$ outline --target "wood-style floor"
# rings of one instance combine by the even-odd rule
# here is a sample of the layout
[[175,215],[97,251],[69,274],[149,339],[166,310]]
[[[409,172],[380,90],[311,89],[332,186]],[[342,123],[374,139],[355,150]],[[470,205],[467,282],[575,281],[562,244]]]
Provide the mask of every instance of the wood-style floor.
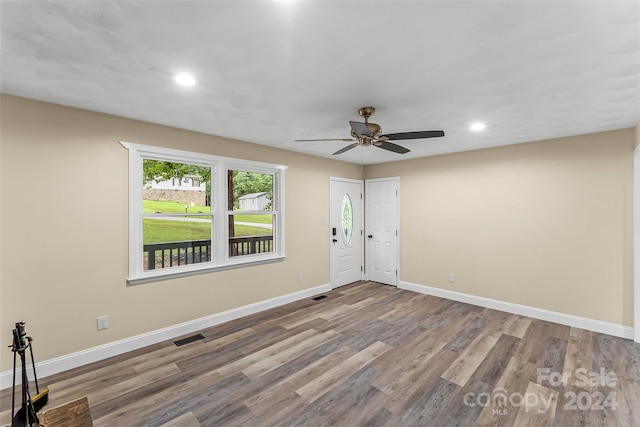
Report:
[[[366,426],[553,426],[640,426],[640,345],[627,340],[362,281],[330,292],[320,301],[306,299],[201,331],[206,339],[178,347],[169,341],[40,380],[50,391],[50,401],[45,410],[87,396],[95,426],[319,426],[323,425]],[[2,392],[1,423],[10,421],[10,397],[7,390]]]

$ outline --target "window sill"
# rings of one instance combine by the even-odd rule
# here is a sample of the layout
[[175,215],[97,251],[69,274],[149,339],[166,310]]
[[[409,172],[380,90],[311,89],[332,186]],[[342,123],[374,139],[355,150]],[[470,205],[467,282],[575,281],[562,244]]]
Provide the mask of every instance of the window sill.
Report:
[[128,285],[135,285],[173,279],[190,276],[210,273],[218,271],[241,268],[278,262],[282,262],[287,256],[283,255],[273,256],[273,257],[250,260],[240,260],[235,262],[231,260],[225,265],[220,265],[197,268],[182,269],[168,270],[163,271],[157,274],[147,274],[136,277],[129,277],[127,280]]

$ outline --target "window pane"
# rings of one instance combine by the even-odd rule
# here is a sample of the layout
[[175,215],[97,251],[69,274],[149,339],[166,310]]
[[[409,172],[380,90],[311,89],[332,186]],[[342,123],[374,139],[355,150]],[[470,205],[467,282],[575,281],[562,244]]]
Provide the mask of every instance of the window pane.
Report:
[[275,215],[271,214],[262,214],[258,215],[229,215],[229,256],[232,257],[252,254],[267,253],[271,253],[274,251],[273,238],[273,227]]
[[259,211],[272,210],[273,186],[273,175],[235,170],[228,171],[228,210],[255,211]]
[[143,266],[143,270],[166,268],[189,264],[211,261],[211,216],[207,219],[200,217],[170,217],[143,218]]
[[193,164],[143,159],[143,231],[143,270],[158,269],[211,261],[211,242],[212,234],[211,227],[210,188],[211,168]]
[[345,194],[342,201],[341,212],[341,220],[342,226],[341,228],[343,240],[345,244],[349,244],[351,240],[353,228],[352,207],[352,203],[350,198],[348,194]]
[[185,213],[210,212],[210,190],[211,168],[192,164],[143,159],[143,213]]

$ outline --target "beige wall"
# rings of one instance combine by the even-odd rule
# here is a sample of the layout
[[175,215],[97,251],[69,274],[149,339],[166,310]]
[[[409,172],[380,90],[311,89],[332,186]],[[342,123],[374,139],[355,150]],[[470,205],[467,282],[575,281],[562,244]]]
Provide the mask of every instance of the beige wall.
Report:
[[[322,217],[329,217],[329,176],[361,178],[360,166],[116,117],[2,95],[0,121],[0,332],[3,345],[8,343],[13,322],[27,319],[29,333],[37,339],[37,360],[45,360],[329,282],[328,226],[322,226]],[[631,129],[365,167],[366,178],[401,176],[401,280],[631,326],[633,314],[632,265],[632,151],[639,138]],[[127,153],[118,140],[289,165],[286,183],[286,261],[127,287]],[[96,332],[96,316],[110,315],[110,329]],[[2,372],[11,368],[11,352],[0,352]],[[447,273],[456,273],[457,284],[447,284]],[[297,283],[297,273],[304,273],[305,282]]]
[[[1,95],[1,199],[0,330],[2,346],[10,344],[12,324],[20,320],[28,321],[28,331],[37,341],[37,360],[45,360],[311,287],[329,283],[328,226],[322,226],[322,217],[329,217],[329,176],[361,178],[360,166],[96,113]],[[128,152],[119,144],[119,140],[288,165],[286,173],[286,260],[278,263],[243,268],[127,287],[127,235]],[[96,317],[110,315],[110,329],[96,331]],[[11,368],[11,352],[2,350],[2,372]],[[304,283],[297,283],[297,273],[304,273]]]
[[[616,131],[370,166],[365,169],[366,179],[399,175],[401,191],[401,280],[480,296],[629,326],[633,325],[632,236],[632,154],[634,147],[634,128]],[[456,273],[456,284],[448,284],[448,273]]]

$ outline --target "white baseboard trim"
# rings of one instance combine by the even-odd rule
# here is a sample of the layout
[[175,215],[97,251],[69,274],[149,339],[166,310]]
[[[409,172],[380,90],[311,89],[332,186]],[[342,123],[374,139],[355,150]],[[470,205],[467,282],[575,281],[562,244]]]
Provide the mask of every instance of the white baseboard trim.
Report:
[[[229,310],[128,338],[36,363],[36,367],[39,379],[58,373],[157,343],[243,317],[299,300],[311,297],[331,290],[331,284],[325,284]],[[12,386],[13,378],[13,371],[0,372],[0,389],[4,389]],[[32,379],[32,367],[28,364],[27,369],[30,379]],[[20,383],[21,369],[17,370],[17,382]]]
[[398,288],[415,292],[434,296],[506,312],[570,326],[619,337],[633,340],[634,336],[634,328],[617,324],[582,317],[529,306],[522,305],[463,293],[429,286],[400,281]]

